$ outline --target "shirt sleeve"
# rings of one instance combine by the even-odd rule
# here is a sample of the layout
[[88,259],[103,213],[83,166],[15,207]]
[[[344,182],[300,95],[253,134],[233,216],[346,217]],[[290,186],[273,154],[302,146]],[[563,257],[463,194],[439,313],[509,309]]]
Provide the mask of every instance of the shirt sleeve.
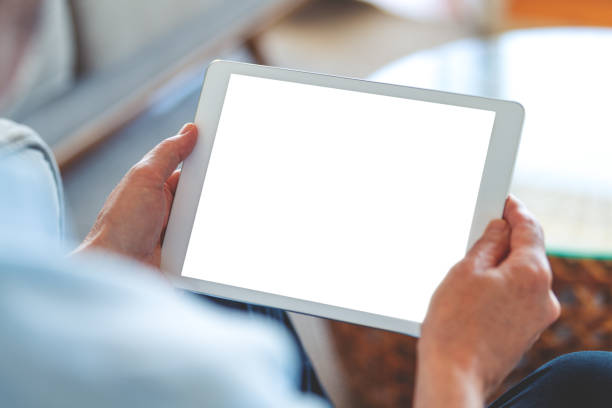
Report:
[[28,127],[0,118],[0,190],[11,193],[3,195],[0,201],[0,224],[3,229],[0,233],[0,238],[21,239],[26,245],[32,235],[45,234],[49,243],[60,244],[64,234],[64,202],[62,182],[58,168],[51,150],[37,134]]
[[0,391],[7,406],[87,407],[197,407],[321,407],[327,404],[319,399],[300,393],[297,387],[298,363],[295,347],[287,332],[272,323],[222,310],[173,290],[165,280],[139,265],[103,253],[80,259],[59,259],[41,247],[36,254],[16,248],[0,248],[0,265],[2,276],[0,288],[0,326],[4,332],[0,339],[0,353],[3,363],[0,369]]

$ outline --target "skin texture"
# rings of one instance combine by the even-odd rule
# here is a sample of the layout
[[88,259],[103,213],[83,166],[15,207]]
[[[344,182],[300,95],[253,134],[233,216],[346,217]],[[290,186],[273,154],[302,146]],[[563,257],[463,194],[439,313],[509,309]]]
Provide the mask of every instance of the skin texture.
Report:
[[[551,290],[552,275],[545,253],[542,228],[519,201],[511,197],[507,201],[503,219],[492,221],[481,238],[461,261],[453,267],[432,297],[418,346],[418,365],[415,404],[416,408],[449,407],[483,407],[487,397],[511,370],[544,329],[559,317],[560,305]],[[76,252],[95,248],[113,251],[159,268],[161,246],[180,172],[175,169],[193,150],[197,137],[197,128],[192,124],[186,124],[177,135],[160,143],[129,171],[109,196],[92,229]]]
[[93,227],[83,242],[74,252],[78,252],[89,249],[106,249],[127,256],[139,261],[159,268],[160,264],[161,246],[170,211],[180,174],[180,170],[176,170],[177,166],[191,153],[197,141],[197,127],[192,124],[186,124],[176,136],[164,140],[134,165],[110,194],[101,210]]
[[544,329],[559,317],[560,305],[551,290],[552,274],[546,257],[542,229],[525,207],[511,196],[507,201],[503,220],[492,221],[481,238],[461,262],[452,268],[433,296],[422,329],[422,335],[418,348],[418,368],[415,407],[483,407],[487,396],[495,389],[517,363],[522,355],[536,340]]

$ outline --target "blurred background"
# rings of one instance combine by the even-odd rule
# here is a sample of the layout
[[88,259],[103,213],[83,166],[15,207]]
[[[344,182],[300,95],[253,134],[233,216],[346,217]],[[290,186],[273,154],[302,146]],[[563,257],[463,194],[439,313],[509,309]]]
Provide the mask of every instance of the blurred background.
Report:
[[513,191],[525,201],[545,225],[549,249],[554,252],[604,255],[612,252],[612,231],[609,214],[612,191],[611,166],[607,158],[612,129],[607,116],[607,103],[612,87],[608,78],[612,62],[608,25],[612,24],[611,0],[371,0],[365,1],[345,0],[161,0],[128,2],[81,0],[47,0],[10,98],[0,105],[0,114],[33,126],[53,148],[65,176],[70,222],[75,239],[83,238],[108,192],[143,152],[193,118],[204,70],[210,59],[225,58],[450,91],[518,100],[528,111]]
[[[134,162],[159,141],[175,133],[183,123],[193,120],[205,68],[212,59],[221,58],[314,71],[414,86],[516,100],[525,106],[527,115],[512,192],[525,201],[543,224],[564,312],[561,321],[548,332],[519,368],[517,375],[562,352],[588,348],[610,348],[612,336],[610,314],[612,271],[608,259],[612,257],[612,119],[609,102],[612,94],[612,0],[131,0],[46,0],[39,21],[8,99],[0,103],[0,115],[32,126],[53,149],[63,173],[68,207],[68,220],[74,241],[84,238],[108,193]],[[294,315],[296,327],[335,403],[339,406],[409,406],[414,365],[414,342],[390,333]]]

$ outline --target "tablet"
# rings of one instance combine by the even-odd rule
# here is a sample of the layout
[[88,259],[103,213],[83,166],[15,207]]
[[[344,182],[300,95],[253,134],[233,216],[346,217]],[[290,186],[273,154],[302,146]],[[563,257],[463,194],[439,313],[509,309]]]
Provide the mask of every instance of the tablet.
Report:
[[234,62],[216,61],[208,67],[195,120],[200,135],[194,151],[184,162],[162,247],[162,268],[176,286],[199,293],[395,331],[418,336],[432,293],[451,267],[462,258],[492,219],[501,217],[511,180],[524,114],[518,103]]

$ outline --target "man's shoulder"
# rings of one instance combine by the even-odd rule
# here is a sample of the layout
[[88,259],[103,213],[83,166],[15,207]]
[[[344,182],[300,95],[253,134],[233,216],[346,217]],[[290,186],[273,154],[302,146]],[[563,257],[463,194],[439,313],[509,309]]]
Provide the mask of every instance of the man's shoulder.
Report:
[[137,388],[126,390],[131,400],[149,404],[158,395],[172,395],[177,402],[216,401],[219,406],[244,406],[249,399],[271,402],[277,400],[282,401],[282,395],[273,395],[282,382],[283,390],[299,400],[292,387],[293,379],[298,374],[295,346],[283,329],[269,322],[227,311],[174,290],[159,273],[140,264],[105,253],[79,257],[58,257],[50,251],[28,256],[26,249],[8,251],[0,247],[0,268],[3,274],[3,283],[0,287],[0,325],[11,328],[0,339],[0,346],[20,345],[9,357],[4,367],[18,367],[20,361],[29,361],[33,364],[22,365],[11,377],[15,386],[27,381],[35,389],[51,386],[57,391],[58,401],[70,401],[85,394],[74,393],[72,380],[79,378],[97,378],[97,382],[84,386],[83,393],[112,395],[121,381],[139,377],[150,388],[164,391],[147,394]]
[[3,118],[0,118],[0,149],[16,144],[21,144],[29,140],[34,140],[38,142],[42,142],[37,133],[27,126],[19,124],[11,120]]
[[47,160],[54,160],[50,149],[44,141],[34,130],[29,127],[4,118],[0,118],[0,157],[17,152],[24,149],[34,149],[40,151],[44,155]]

